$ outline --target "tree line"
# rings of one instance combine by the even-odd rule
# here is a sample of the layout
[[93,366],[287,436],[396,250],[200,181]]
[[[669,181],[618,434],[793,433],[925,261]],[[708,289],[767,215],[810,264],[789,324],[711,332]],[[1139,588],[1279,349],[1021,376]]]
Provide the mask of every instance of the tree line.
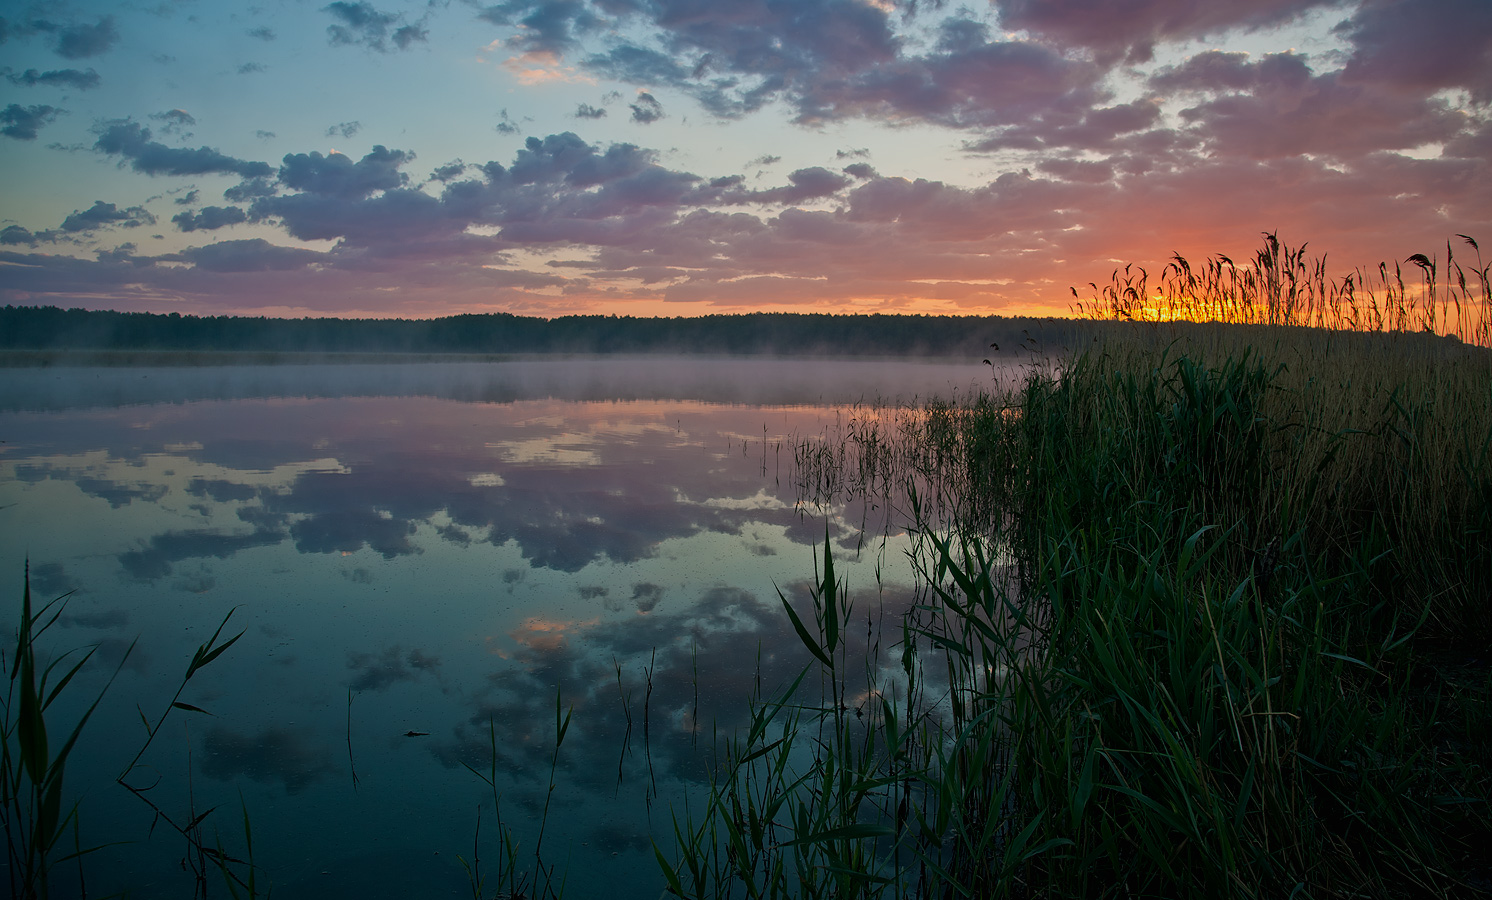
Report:
[[0,309],[0,350],[251,351],[259,352],[472,354],[603,353],[768,354],[788,356],[925,356],[975,358],[1015,354],[1032,348],[1054,351],[1075,345],[1082,323],[1067,319],[988,316],[848,315],[809,313],[760,313],[663,318],[587,315],[542,318],[499,313],[421,319],[282,318],[164,314],[6,305]]

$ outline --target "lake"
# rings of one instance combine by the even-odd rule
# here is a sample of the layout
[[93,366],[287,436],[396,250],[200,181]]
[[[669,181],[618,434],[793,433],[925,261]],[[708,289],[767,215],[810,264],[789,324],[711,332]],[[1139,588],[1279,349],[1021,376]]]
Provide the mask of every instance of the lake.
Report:
[[[180,824],[201,815],[205,843],[242,855],[247,813],[256,865],[277,896],[471,896],[468,866],[477,857],[488,875],[498,862],[499,820],[529,859],[537,842],[571,897],[656,898],[662,889],[651,839],[671,855],[673,813],[703,794],[722,737],[746,721],[750,696],[788,684],[809,660],[778,595],[804,603],[826,536],[856,604],[854,633],[875,664],[895,669],[894,639],[878,645],[878,623],[904,611],[914,594],[905,512],[871,496],[816,503],[793,451],[802,441],[833,440],[879,404],[966,396],[988,383],[990,368],[964,363],[750,359],[575,358],[493,362],[140,368],[0,368],[0,556],[12,634],[27,560],[36,602],[74,592],[39,646],[49,659],[79,646],[98,649],[49,715],[53,734],[63,732],[122,664],[67,764],[68,794],[79,802],[83,845],[124,841],[87,857],[88,893],[180,898],[193,890],[187,841],[153,816],[152,804]],[[114,783],[170,704],[194,651],[233,611],[222,636],[244,636],[188,682],[175,708],[129,777],[141,797]],[[572,717],[556,754],[556,706]],[[472,771],[496,775],[496,792]]]

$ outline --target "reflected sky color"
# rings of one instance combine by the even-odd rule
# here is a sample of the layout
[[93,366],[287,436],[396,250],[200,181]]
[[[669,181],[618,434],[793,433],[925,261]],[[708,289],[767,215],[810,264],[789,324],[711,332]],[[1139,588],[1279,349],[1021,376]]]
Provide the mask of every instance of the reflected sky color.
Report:
[[[505,821],[531,836],[547,782],[557,692],[574,711],[545,845],[572,862],[572,891],[634,883],[647,898],[658,894],[648,829],[669,827],[669,804],[701,791],[715,737],[742,724],[752,688],[785,685],[809,659],[781,608],[778,591],[802,605],[826,531],[857,601],[853,639],[863,651],[881,614],[894,616],[911,601],[906,535],[884,508],[800,504],[791,442],[833,428],[848,412],[831,404],[743,405],[697,399],[581,400],[541,396],[489,403],[431,395],[430,383],[472,385],[471,370],[409,372],[418,390],[379,393],[386,371],[343,397],[305,371],[304,390],[204,399],[203,384],[233,374],[210,370],[142,373],[162,377],[151,402],[85,402],[98,370],[35,370],[19,374],[53,388],[30,412],[13,387],[0,398],[0,569],[18,576],[27,558],[39,597],[76,591],[48,650],[98,643],[101,649],[75,699],[96,688],[137,635],[140,643],[79,746],[69,782],[86,797],[84,825],[100,837],[145,837],[149,812],[110,782],[143,737],[136,706],[158,715],[195,648],[230,610],[244,639],[191,683],[183,699],[215,715],[179,714],[148,755],[158,803],[184,810],[189,771],[199,807],[244,799],[254,823],[255,849],[283,897],[397,885],[466,891],[455,853],[469,853],[479,805],[485,800],[484,835],[495,834],[490,796],[464,766],[499,770]],[[143,896],[175,896],[179,847],[161,837],[110,857],[96,891],[131,885]],[[948,367],[923,366],[924,382],[962,390]],[[878,649],[880,664],[896,667],[890,647]]]

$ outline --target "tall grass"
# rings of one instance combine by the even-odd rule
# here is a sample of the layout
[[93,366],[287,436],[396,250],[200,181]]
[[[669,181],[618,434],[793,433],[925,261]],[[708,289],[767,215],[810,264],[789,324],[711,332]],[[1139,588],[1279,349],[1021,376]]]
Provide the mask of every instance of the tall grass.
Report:
[[[11,897],[21,900],[44,900],[52,894],[55,868],[66,863],[73,878],[64,891],[87,897],[85,859],[103,846],[82,846],[80,821],[83,814],[76,800],[69,806],[65,778],[68,760],[87,724],[136,647],[132,642],[103,686],[72,723],[59,745],[49,712],[94,655],[96,647],[70,651],[50,660],[36,648],[39,640],[60,620],[71,592],[40,604],[33,604],[28,561],[24,577],[20,616],[12,646],[0,650],[0,662],[9,677],[0,711],[0,821],[6,840],[6,873]],[[206,835],[206,823],[215,807],[199,812],[194,805],[174,814],[155,802],[151,793],[162,780],[153,768],[146,784],[137,779],[147,752],[172,712],[207,713],[180,698],[192,677],[222,655],[243,635],[220,640],[231,610],[211,637],[197,648],[175,693],[153,725],[139,712],[147,734],[135,755],[114,781],[151,809],[151,832],[160,821],[184,839],[187,849],[181,865],[193,873],[193,897],[207,897],[210,874],[220,875],[231,897],[258,897],[257,872],[253,859],[251,827],[246,807],[242,811],[246,859],[228,854],[219,834]]]
[[[892,485],[919,531],[923,598],[904,622],[897,670],[836,658],[839,585],[827,554],[812,608],[788,609],[816,663],[783,693],[756,698],[752,729],[733,744],[703,811],[678,822],[676,856],[659,855],[671,891],[690,897],[1405,897],[1485,894],[1492,890],[1492,757],[1487,739],[1492,674],[1481,651],[1492,629],[1492,355],[1485,350],[1486,268],[1477,269],[1478,308],[1462,281],[1430,305],[1399,291],[1353,311],[1362,287],[1300,287],[1301,254],[1270,239],[1246,277],[1224,260],[1195,275],[1180,261],[1168,275],[1182,304],[1155,312],[1147,289],[1111,293],[1106,319],[1143,318],[1123,300],[1142,298],[1148,322],[1103,326],[1093,347],[1052,367],[1032,367],[1021,386],[961,404],[855,419],[841,447],[846,469],[806,480],[821,491]],[[799,452],[822,462],[835,452],[816,442]],[[1174,321],[1210,309],[1211,325]],[[930,494],[951,513],[930,515]]]
[[[1263,246],[1241,265],[1224,255],[1213,256],[1196,267],[1179,254],[1172,257],[1153,287],[1147,270],[1133,265],[1115,271],[1104,287],[1090,281],[1092,296],[1086,301],[1072,288],[1078,312],[1091,318],[1139,322],[1183,321],[1302,327],[1360,333],[1422,332],[1450,336],[1483,347],[1492,347],[1492,263],[1483,263],[1477,242],[1467,235],[1455,235],[1476,257],[1475,265],[1455,259],[1455,244],[1448,240],[1443,266],[1438,254],[1413,253],[1401,263],[1380,262],[1376,269],[1358,268],[1335,278],[1329,274],[1326,256],[1308,257],[1305,243],[1295,248],[1281,242],[1275,233],[1265,233]],[[1406,285],[1404,267],[1407,263],[1419,269],[1418,286],[1412,273]]]

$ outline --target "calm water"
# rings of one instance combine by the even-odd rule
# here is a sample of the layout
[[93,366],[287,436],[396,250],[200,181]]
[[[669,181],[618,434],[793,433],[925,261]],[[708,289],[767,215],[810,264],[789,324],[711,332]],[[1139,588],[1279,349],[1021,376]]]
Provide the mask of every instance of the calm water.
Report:
[[[179,822],[217,805],[205,824],[233,853],[243,850],[242,804],[252,822],[255,856],[279,896],[471,896],[458,856],[497,863],[493,793],[462,764],[498,773],[502,820],[531,852],[548,788],[557,695],[574,716],[562,748],[543,846],[545,859],[567,873],[569,896],[657,897],[661,889],[649,834],[671,855],[671,813],[702,793],[715,740],[744,721],[751,688],[786,684],[807,661],[777,596],[803,597],[827,529],[863,616],[904,609],[912,590],[902,523],[864,502],[823,508],[800,502],[791,442],[835,431],[867,401],[968,393],[989,370],[967,365],[586,359],[538,362],[193,369],[0,369],[0,564],[10,625],[18,611],[24,559],[40,600],[75,591],[44,650],[98,645],[87,678],[68,692],[83,701],[137,644],[75,752],[67,773],[88,841],[131,841],[93,856],[87,870],[90,895],[128,888],[141,897],[190,895],[182,839],[152,821],[151,809],[112,781],[144,741],[140,709],[153,720],[166,708],[195,648],[233,608],[228,631],[244,638],[189,683],[181,699],[213,715],[175,711],[132,780]],[[54,731],[77,712],[58,704]]]

